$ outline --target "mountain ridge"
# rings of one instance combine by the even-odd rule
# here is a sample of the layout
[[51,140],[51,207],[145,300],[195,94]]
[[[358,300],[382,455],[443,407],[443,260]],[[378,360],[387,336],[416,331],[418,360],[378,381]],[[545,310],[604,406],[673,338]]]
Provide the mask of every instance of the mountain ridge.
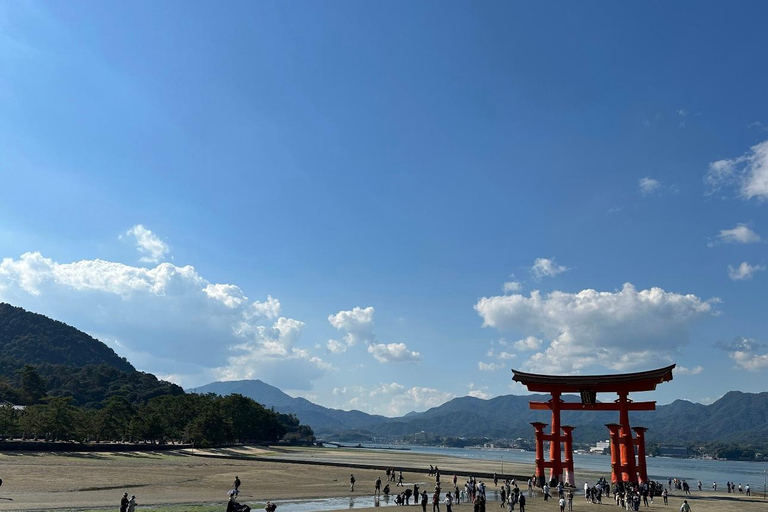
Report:
[[[318,435],[331,436],[350,431],[363,432],[373,437],[386,437],[393,438],[427,432],[440,436],[463,437],[485,437],[499,439],[527,438],[531,436],[530,421],[550,422],[549,411],[531,411],[527,403],[532,400],[548,400],[550,395],[502,395],[488,399],[467,396],[456,398],[422,412],[411,412],[403,416],[392,418],[368,414],[361,411],[346,411],[324,407],[302,398],[291,397],[277,388],[261,381],[244,380],[236,382],[236,391],[280,412],[295,414],[303,423],[311,426]],[[632,425],[649,427],[648,442],[678,443],[696,441],[706,442],[711,441],[742,442],[768,436],[768,392],[754,393],[731,391],[713,403],[706,405],[679,399],[669,404],[661,405],[654,411],[639,411],[631,414]],[[578,442],[591,443],[608,438],[604,424],[617,421],[617,413],[599,411],[584,414],[580,411],[563,411],[562,423],[575,425],[574,439]],[[212,392],[219,394],[233,384],[218,382],[195,388],[194,392]],[[567,401],[579,401],[576,395],[563,395]],[[271,401],[269,396],[280,396],[280,401]],[[684,423],[687,429],[679,428]]]

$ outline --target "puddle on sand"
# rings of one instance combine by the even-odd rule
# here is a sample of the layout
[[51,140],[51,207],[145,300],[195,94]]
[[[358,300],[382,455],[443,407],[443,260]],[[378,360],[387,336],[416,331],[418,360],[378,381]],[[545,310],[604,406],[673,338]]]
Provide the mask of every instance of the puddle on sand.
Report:
[[[318,512],[381,507],[395,506],[395,495],[390,494],[388,497],[382,495],[378,500],[371,496],[357,496],[330,498],[321,498],[305,500],[271,500],[278,505],[279,512]],[[487,501],[498,501],[500,497],[497,491],[491,491],[486,494]],[[404,509],[406,511],[415,505],[411,502],[411,506]],[[431,493],[430,496],[430,506],[427,510],[431,509]]]

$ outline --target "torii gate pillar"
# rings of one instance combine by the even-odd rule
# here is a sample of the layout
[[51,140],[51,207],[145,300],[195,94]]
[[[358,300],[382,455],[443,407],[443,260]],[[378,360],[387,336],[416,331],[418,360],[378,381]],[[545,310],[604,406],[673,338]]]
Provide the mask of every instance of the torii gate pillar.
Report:
[[632,429],[636,432],[637,450],[637,460],[638,478],[640,484],[647,483],[648,479],[646,461],[645,445],[644,434],[648,429],[644,427],[635,427]]
[[574,466],[573,459],[573,443],[572,432],[575,427],[571,426],[562,426],[564,437],[564,483],[575,486]]

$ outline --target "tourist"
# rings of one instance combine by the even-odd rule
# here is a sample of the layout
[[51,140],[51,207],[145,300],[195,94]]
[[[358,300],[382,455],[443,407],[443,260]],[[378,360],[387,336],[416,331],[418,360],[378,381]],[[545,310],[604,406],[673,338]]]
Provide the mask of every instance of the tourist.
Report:
[[560,510],[560,512],[565,512],[565,499],[561,497],[558,502]]
[[268,501],[266,506],[265,507],[265,511],[268,512],[275,512],[277,505],[273,503]]
[[235,495],[239,494],[239,487],[241,484],[241,482],[238,476],[236,476],[234,481],[233,484],[233,488],[235,491]]
[[413,487],[413,494],[415,502],[418,503],[419,493],[419,486],[416,482]]
[[398,480],[396,486],[404,486],[402,470],[399,471]]
[[379,477],[378,476],[375,482],[375,489],[374,491],[375,495],[379,495],[381,490],[381,478]]
[[423,512],[427,512],[426,511],[428,500],[428,496],[426,490],[423,490],[421,496],[421,504]]
[[702,489],[702,484],[701,480],[698,480],[697,485],[698,491],[701,491]]
[[522,493],[519,498],[519,503],[518,501],[520,512],[525,512],[525,507],[526,499],[524,495]]
[[350,477],[350,492],[354,492],[354,487],[356,480],[353,474],[351,474]]
[[567,495],[568,512],[572,512],[573,510],[573,500],[574,496],[573,491],[569,488]]
[[743,494],[742,484],[740,482],[738,485],[739,494]]
[[389,484],[386,484],[383,490],[385,497],[388,497],[390,492],[390,489]]
[[445,498],[444,502],[446,506],[446,512],[452,512],[452,506],[453,502],[451,493],[450,492],[446,492]]
[[[715,482],[713,482],[712,488],[716,493],[717,489],[717,483]],[[730,490],[729,491],[730,493]]]
[[746,495],[746,496],[750,496],[750,487],[748,483],[745,487]]
[[129,501],[127,492],[126,491],[121,499],[120,504],[120,509],[119,507],[120,512],[127,512],[127,509]]
[[135,499],[135,495],[132,495],[130,500],[129,500],[127,508],[127,512],[135,512],[135,508],[137,504]]
[[590,501],[589,485],[588,482],[585,482],[584,485],[584,492],[586,501]]
[[440,512],[439,505],[439,492],[435,492],[432,497],[432,512]]
[[542,489],[543,491],[543,493],[544,501],[548,501],[549,497],[550,497],[549,492],[549,485],[545,482]]
[[410,498],[412,494],[412,490],[409,488],[404,491],[405,503],[405,505],[409,505],[410,503]]
[[460,503],[460,491],[458,486],[456,486],[455,489],[455,502],[458,506]]
[[691,512],[691,508],[686,499],[684,501],[680,508],[680,512]]

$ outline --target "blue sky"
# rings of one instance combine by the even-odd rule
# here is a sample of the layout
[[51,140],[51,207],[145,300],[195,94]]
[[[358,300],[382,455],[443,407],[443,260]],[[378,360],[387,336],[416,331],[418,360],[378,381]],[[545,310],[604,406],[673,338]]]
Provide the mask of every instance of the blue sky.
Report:
[[328,406],[394,415],[431,407],[455,396],[487,397],[524,391],[511,384],[510,367],[545,373],[599,373],[643,370],[676,362],[682,369],[652,396],[664,404],[678,397],[708,403],[730,390],[764,391],[768,366],[766,241],[768,236],[768,71],[763,64],[765,4],[761,2],[536,3],[502,2],[228,2],[116,2],[4,2],[0,15],[0,299],[60,319],[97,336],[139,367],[191,387],[219,379],[257,378]]

